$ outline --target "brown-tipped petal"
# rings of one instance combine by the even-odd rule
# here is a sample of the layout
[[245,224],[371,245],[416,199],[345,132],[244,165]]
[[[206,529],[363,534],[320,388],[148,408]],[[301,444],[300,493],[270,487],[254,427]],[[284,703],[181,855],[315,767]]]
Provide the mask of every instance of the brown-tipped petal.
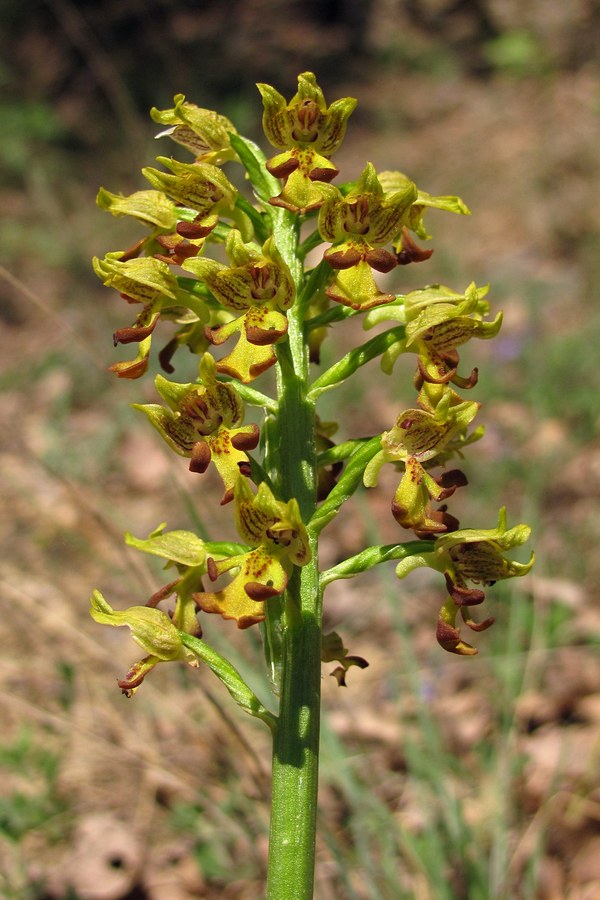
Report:
[[131,698],[136,688],[141,684],[149,670],[141,667],[139,661],[129,670],[124,679],[117,679],[117,683],[122,692],[126,697]]
[[335,678],[339,686],[347,686],[346,679],[346,670],[341,666],[339,666],[330,673],[331,676]]
[[250,431],[239,432],[231,437],[231,444],[235,449],[245,451],[255,449],[258,444],[260,437],[260,432],[259,427],[255,424],[253,424]]
[[175,369],[171,362],[174,355],[179,346],[177,339],[172,339],[161,349],[158,355],[158,358],[161,368],[169,374],[173,373]]
[[251,477],[251,466],[249,461],[240,461],[237,463],[240,473],[245,477]]
[[329,167],[325,168],[314,167],[308,174],[309,179],[314,182],[323,182],[328,183],[339,174],[339,169],[333,165]]
[[471,606],[481,604],[485,599],[485,593],[479,589],[469,589],[456,584],[453,582],[451,577],[446,571],[445,576],[446,585],[448,592],[457,606]]
[[207,573],[209,578],[212,582],[216,581],[219,576],[218,568],[216,562],[212,557],[208,557],[206,561],[207,565]]
[[468,627],[475,632],[482,632],[486,630],[494,624],[495,620],[493,617],[489,617],[480,623],[478,623],[469,616],[467,609],[463,607],[461,609],[461,613],[463,620]]
[[391,503],[391,511],[393,516],[401,527],[414,529],[416,535],[421,539],[430,539],[449,530],[444,520],[445,512],[441,511],[437,511],[427,510],[426,519],[427,526],[421,529],[414,521],[414,517],[410,510],[398,503],[394,497]]
[[460,655],[476,655],[478,652],[476,648],[461,640],[460,631],[440,618],[437,625],[436,636],[438,642],[442,648],[448,652],[454,653]]
[[461,470],[457,469],[445,471],[435,479],[437,484],[444,488],[454,487],[454,488],[466,486],[468,482],[467,478]]
[[353,247],[345,250],[328,249],[324,254],[325,260],[335,269],[347,269],[356,265],[362,258],[360,251]]
[[278,165],[273,165],[271,162],[267,161],[266,166],[267,170],[275,177],[280,178],[286,178],[294,172],[300,165],[299,160],[295,157],[290,156]]
[[429,529],[425,528],[421,529],[417,527],[413,529],[416,537],[421,540],[433,540],[441,534],[458,530],[460,524],[458,519],[457,519],[446,511],[445,506],[437,510],[429,510],[427,514],[429,521],[438,522],[440,527],[435,529],[430,525]]
[[382,273],[387,273],[397,266],[397,261],[396,256],[390,252],[382,248],[376,248],[368,251],[365,257],[366,262],[375,270]]
[[177,233],[182,237],[191,240],[206,237],[215,227],[215,223],[208,225],[203,225],[199,222],[190,222],[182,221],[177,224],[176,229]]
[[286,327],[282,329],[278,329],[274,328],[264,329],[254,325],[246,326],[246,337],[249,342],[257,346],[267,346],[273,344],[287,332],[287,322]]
[[135,325],[116,330],[113,335],[113,341],[115,348],[118,344],[139,343],[151,334],[154,330],[158,322],[158,317],[147,326],[139,326]]
[[260,602],[281,594],[281,591],[271,586],[256,582],[249,582],[244,585],[245,593],[253,600]]
[[227,504],[233,500],[234,496],[234,488],[228,488],[224,493],[220,501],[220,505],[223,506]]
[[462,389],[471,389],[478,383],[478,368],[474,367],[469,376],[465,378],[455,373],[453,377],[453,383]]
[[168,597],[172,594],[179,583],[181,579],[177,579],[165,585],[153,594],[148,600],[145,605],[148,607],[155,608],[160,602]]
[[433,384],[443,384],[448,383],[453,380],[456,373],[456,369],[451,369],[442,371],[438,368],[438,374],[434,375],[429,371],[427,369],[421,357],[419,355],[417,364],[418,366],[418,376],[420,387],[425,382]]
[[407,228],[403,226],[402,233],[402,248],[397,255],[397,261],[399,265],[407,265],[411,263],[416,263],[424,261],[430,258],[433,253],[433,249],[425,249],[418,246],[413,240]]
[[211,453],[210,448],[205,441],[199,441],[193,445],[191,459],[189,466],[190,471],[201,474],[205,472],[211,461]]
[[119,262],[125,262],[137,258],[142,250],[144,244],[146,239],[144,238],[138,241],[128,249],[124,251],[123,255],[119,258]]
[[120,362],[112,364],[109,368],[109,370],[115,373],[119,378],[136,379],[142,376],[147,371],[148,365],[148,358],[142,358],[144,359],[135,360],[131,362]]

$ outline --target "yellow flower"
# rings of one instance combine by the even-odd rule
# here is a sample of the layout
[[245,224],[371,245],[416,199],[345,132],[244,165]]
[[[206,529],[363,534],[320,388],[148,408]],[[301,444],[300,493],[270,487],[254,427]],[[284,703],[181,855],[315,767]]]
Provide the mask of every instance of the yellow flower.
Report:
[[499,511],[498,526],[494,529],[470,529],[456,530],[438,537],[433,545],[432,551],[408,557],[400,561],[396,569],[397,577],[402,578],[418,567],[427,566],[440,571],[444,576],[449,596],[440,611],[437,633],[438,641],[445,650],[462,655],[474,655],[478,651],[462,640],[455,620],[459,613],[466,624],[474,631],[483,631],[493,623],[494,619],[487,619],[479,624],[473,620],[468,612],[468,607],[481,604],[486,597],[482,589],[469,587],[468,583],[487,586],[493,585],[496,581],[526,575],[534,564],[534,553],[526,563],[519,563],[504,557],[506,552],[526,542],[529,538],[531,530],[526,524],[520,524],[508,530],[506,512],[504,507]]
[[259,428],[255,425],[242,426],[244,407],[233,385],[217,381],[215,362],[209,353],[204,353],[200,363],[200,384],[182,384],[170,382],[159,374],[155,381],[157,391],[169,406],[165,407],[157,404],[133,404],[134,408],[138,409],[146,415],[151,423],[175,452],[191,459],[190,471],[204,473],[212,461],[226,486],[221,504],[232,500],[235,483],[240,472],[245,475],[250,475],[250,464],[246,451],[256,448],[259,438]]
[[239,628],[246,628],[265,619],[264,603],[270,598],[282,594],[287,584],[293,565],[302,566],[311,561],[306,529],[301,519],[297,502],[293,499],[285,503],[276,499],[265,482],[261,483],[255,495],[246,479],[238,476],[234,494],[237,527],[241,537],[252,549],[248,552],[218,561],[208,558],[208,576],[214,582],[221,575],[233,569],[237,570],[232,581],[222,590],[215,592],[201,592],[193,595],[200,608],[206,612],[219,614],[226,619],[235,619]]
[[219,345],[238,333],[238,341],[233,351],[217,362],[217,370],[247,383],[274,364],[276,360],[273,344],[285,336],[288,328],[287,318],[284,313],[293,303],[295,295],[294,283],[288,268],[278,251],[272,238],[268,239],[261,250],[254,244],[245,244],[239,231],[232,229],[227,237],[226,250],[232,265],[228,266],[210,259],[196,258],[185,262],[182,267],[202,279],[216,299],[225,307],[244,312],[241,316],[214,328],[206,328],[206,337],[212,344]]
[[273,176],[284,178],[284,189],[280,195],[269,200],[272,205],[302,212],[318,207],[323,202],[319,183],[330,182],[338,173],[338,169],[328,160],[343,142],[347,121],[357,104],[355,98],[344,98],[336,101],[327,107],[321,90],[313,73],[306,72],[298,76],[298,90],[288,105],[280,93],[269,85],[261,83],[257,85],[262,97],[264,106],[263,127],[267,138],[272,145],[282,151],[267,162],[267,169]]

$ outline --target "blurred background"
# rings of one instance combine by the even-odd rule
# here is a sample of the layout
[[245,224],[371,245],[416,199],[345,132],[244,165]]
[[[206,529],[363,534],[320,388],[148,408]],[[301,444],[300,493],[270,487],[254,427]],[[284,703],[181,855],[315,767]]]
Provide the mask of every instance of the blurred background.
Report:
[[[599,662],[600,491],[598,279],[600,275],[600,6],[593,0],[331,0],[230,0],[198,3],[163,0],[0,2],[0,611],[0,896],[17,900],[184,900],[191,897],[256,899],[263,893],[268,825],[269,745],[261,725],[243,717],[208,671],[162,666],[131,701],[114,684],[137,655],[126,633],[96,626],[87,615],[89,593],[97,586],[117,608],[142,602],[165,580],[159,568],[123,545],[123,531],[144,537],[161,522],[233,538],[227,515],[213,509],[221,490],[208,474],[198,482],[128,404],[154,400],[152,383],[118,381],[106,369],[117,357],[111,334],[131,321],[120,299],[95,280],[89,258],[129,245],[139,230],[96,209],[97,187],[127,193],[145,186],[139,168],[178,148],[155,140],[149,107],[170,108],[175,93],[229,116],[240,131],[261,142],[259,80],[292,97],[298,72],[314,70],[328,102],[347,95],[360,100],[336,159],[342,182],[356,178],[366,163],[405,171],[424,191],[462,196],[474,214],[466,219],[431,211],[427,220],[435,252],[428,264],[394,271],[390,286],[399,292],[438,280],[461,292],[471,280],[491,284],[492,311],[505,310],[504,329],[493,343],[473,342],[462,354],[464,371],[478,364],[486,436],[464,463],[471,484],[452,505],[464,526],[491,528],[504,502],[511,524],[530,522],[538,562],[532,576],[490,589],[485,609],[497,623],[476,641],[481,653],[469,660],[444,654],[433,637],[444,585],[422,572],[399,584],[391,567],[327,589],[326,619],[371,667],[351,670],[344,689],[324,670],[323,759],[316,897],[322,900],[593,898],[600,895]],[[369,435],[388,428],[413,400],[411,362],[386,379],[373,363],[327,399],[323,413]],[[354,553],[367,542],[404,540],[389,512],[389,492],[360,493],[324,538],[324,559]],[[210,618],[204,633],[267,696],[258,635]]]

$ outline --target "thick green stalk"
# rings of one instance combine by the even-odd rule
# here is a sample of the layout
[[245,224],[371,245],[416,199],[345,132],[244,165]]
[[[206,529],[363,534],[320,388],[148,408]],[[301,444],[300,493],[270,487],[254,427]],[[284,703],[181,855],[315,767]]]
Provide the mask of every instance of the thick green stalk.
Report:
[[[279,625],[282,641],[280,704],[277,728],[274,733],[270,843],[267,894],[268,900],[310,900],[313,894],[318,777],[321,664],[321,598],[318,581],[317,538],[309,533],[312,556],[310,563],[294,571],[289,583]],[[303,332],[302,309],[296,307],[289,312],[289,340],[279,347],[279,406],[277,424],[277,440],[272,450],[277,456],[281,492],[284,499],[297,498],[304,522],[308,522],[315,512],[317,470],[314,403],[308,400],[308,357]]]

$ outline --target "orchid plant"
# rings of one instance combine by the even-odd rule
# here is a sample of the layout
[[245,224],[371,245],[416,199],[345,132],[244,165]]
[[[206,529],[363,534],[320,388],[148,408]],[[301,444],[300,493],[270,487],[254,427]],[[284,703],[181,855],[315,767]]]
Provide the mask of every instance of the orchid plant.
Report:
[[[127,534],[126,543],[163,560],[172,577],[146,601],[119,612],[95,590],[90,613],[98,623],[127,627],[145,655],[117,683],[130,698],[157,664],[176,661],[213,670],[242,709],[265,722],[273,737],[272,808],[267,893],[272,900],[312,898],[317,800],[321,663],[335,663],[333,674],[343,687],[349,667],[365,668],[366,660],[350,654],[338,633],[322,633],[323,594],[328,585],[394,559],[398,578],[423,565],[441,573],[445,590],[436,635],[443,649],[466,657],[477,652],[461,634],[460,622],[475,632],[488,628],[493,620],[474,621],[470,608],[483,603],[485,585],[527,573],[534,562],[518,563],[504,555],[528,540],[530,530],[524,523],[508,529],[504,508],[492,530],[462,529],[445,502],[468,482],[460,469],[447,467],[484,433],[473,424],[481,404],[466,397],[477,383],[477,370],[459,375],[459,347],[472,338],[492,339],[501,327],[501,314],[490,320],[487,288],[468,285],[461,293],[437,284],[402,295],[389,291],[379,276],[399,266],[425,262],[433,252],[417,243],[430,237],[423,222],[429,208],[464,215],[470,211],[458,197],[428,195],[401,171],[377,172],[369,162],[355,181],[333,185],[339,170],[330,160],[342,143],[356,100],[344,97],[328,106],[312,72],[298,76],[298,91],[288,103],[274,87],[261,83],[264,133],[277,152],[269,159],[223,116],[175,96],[173,109],[150,111],[161,132],[194,155],[190,163],[159,156],[161,167],[141,170],[152,187],[126,196],[100,189],[97,204],[114,215],[134,217],[146,231],[133,246],[94,260],[95,273],[137,311],[133,323],[115,331],[114,344],[134,344],[135,357],[110,366],[118,378],[139,379],[147,372],[157,323],[172,323],[170,338],[156,356],[165,375],[156,375],[157,403],[135,405],[175,453],[189,460],[190,485],[213,464],[223,484],[221,504],[230,507],[240,541],[205,541],[191,531],[168,531],[163,523],[144,539]],[[333,442],[336,425],[319,420],[317,402],[377,357],[388,375],[401,354],[416,355],[413,407],[402,409],[385,433]],[[391,464],[400,476],[390,509],[399,529],[398,543],[357,548],[356,554],[325,570],[319,567],[319,537],[360,487],[375,488],[381,469]],[[202,621],[212,613],[242,628],[260,627],[274,698],[260,700],[229,661],[202,639]],[[336,323],[356,316],[377,332],[321,371],[319,350]],[[169,379],[183,347],[198,357],[198,378],[190,384]],[[222,169],[241,165],[247,191],[238,190]],[[255,387],[269,368],[276,372],[274,396]],[[243,424],[247,406],[255,407],[260,424]],[[413,540],[401,541],[402,530],[413,533]]]

